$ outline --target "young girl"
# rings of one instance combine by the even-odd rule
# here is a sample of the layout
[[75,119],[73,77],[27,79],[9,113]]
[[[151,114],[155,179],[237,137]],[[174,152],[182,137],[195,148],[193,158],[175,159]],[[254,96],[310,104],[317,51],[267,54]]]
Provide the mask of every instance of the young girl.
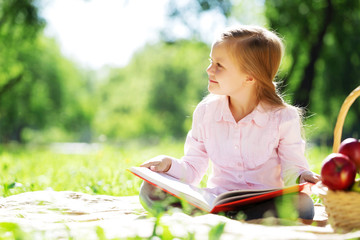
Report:
[[[274,188],[306,181],[316,183],[320,177],[309,170],[307,161],[304,156],[305,144],[301,136],[301,121],[297,108],[285,103],[277,91],[274,79],[277,73],[283,53],[283,43],[275,33],[261,27],[243,26],[238,28],[232,28],[222,33],[220,37],[212,46],[210,57],[210,64],[206,71],[208,75],[208,89],[211,94],[202,101],[194,111],[192,127],[188,134],[185,144],[185,154],[180,160],[169,156],[158,156],[141,165],[157,172],[164,172],[187,183],[195,185],[199,183],[207,170],[209,158],[212,162],[212,172],[208,180],[208,190],[215,194],[233,190]],[[313,201],[305,194],[299,194],[294,199],[294,205],[298,210],[300,218],[312,219],[314,214]],[[271,208],[277,216],[274,200],[266,203],[261,203],[248,209],[243,209],[249,219],[260,217]],[[149,208],[157,198],[154,193],[154,187],[144,182],[140,191],[140,197],[143,203]]]

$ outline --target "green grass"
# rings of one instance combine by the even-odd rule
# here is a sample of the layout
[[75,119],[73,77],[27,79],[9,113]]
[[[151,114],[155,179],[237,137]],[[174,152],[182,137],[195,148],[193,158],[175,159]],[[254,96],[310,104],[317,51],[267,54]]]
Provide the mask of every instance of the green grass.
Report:
[[332,148],[331,147],[323,146],[310,146],[307,150],[305,155],[308,161],[310,169],[316,173],[320,174],[322,163],[322,162],[325,158],[328,155],[332,152]]
[[176,157],[180,157],[183,151],[183,143],[172,142],[163,142],[165,143],[153,144],[131,143],[119,146],[106,146],[95,153],[86,155],[62,154],[56,153],[47,147],[24,147],[8,145],[0,147],[0,196],[4,197],[15,194],[30,191],[44,190],[50,188],[57,191],[76,191],[93,194],[104,194],[118,196],[126,196],[138,194],[138,188],[140,184],[140,179],[135,177],[126,170],[130,166],[138,165],[148,159],[160,154],[172,155]]
[[[45,147],[17,146],[12,145],[0,146],[0,196],[4,197],[22,192],[42,190],[50,188],[57,191],[77,191],[94,194],[104,194],[118,196],[126,196],[138,194],[138,188],[140,184],[140,179],[136,178],[126,171],[128,167],[138,165],[144,161],[160,154],[170,155],[176,157],[181,157],[183,152],[183,142],[177,142],[166,141],[156,144],[147,144],[134,142],[118,146],[105,146],[100,150],[92,154],[80,155],[55,153],[49,148]],[[311,169],[315,172],[320,173],[321,163],[325,156],[330,153],[331,149],[326,147],[313,147],[308,150],[306,155]]]
[[[93,194],[104,194],[118,196],[126,196],[138,194],[138,188],[140,184],[140,180],[125,170],[129,167],[138,165],[144,161],[160,154],[170,155],[176,157],[181,157],[183,152],[183,142],[177,142],[166,141],[156,144],[147,144],[134,142],[118,146],[105,146],[100,150],[92,154],[80,155],[54,153],[49,147],[13,146],[15,145],[0,146],[0,196],[4,197],[22,192],[42,190],[50,188],[57,191],[78,191]],[[320,173],[321,163],[325,156],[331,152],[330,148],[320,147],[313,147],[307,151],[307,156],[311,170]]]

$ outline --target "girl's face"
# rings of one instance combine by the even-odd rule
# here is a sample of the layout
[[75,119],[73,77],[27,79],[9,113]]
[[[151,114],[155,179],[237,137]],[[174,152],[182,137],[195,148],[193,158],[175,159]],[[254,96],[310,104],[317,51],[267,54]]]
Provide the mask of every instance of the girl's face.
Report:
[[234,62],[228,52],[228,48],[226,47],[225,43],[217,43],[213,45],[210,55],[210,64],[206,71],[209,77],[209,81],[208,88],[209,92],[219,95],[235,96],[239,96],[246,88],[246,83],[248,79],[252,79],[248,75],[242,72],[239,68]]

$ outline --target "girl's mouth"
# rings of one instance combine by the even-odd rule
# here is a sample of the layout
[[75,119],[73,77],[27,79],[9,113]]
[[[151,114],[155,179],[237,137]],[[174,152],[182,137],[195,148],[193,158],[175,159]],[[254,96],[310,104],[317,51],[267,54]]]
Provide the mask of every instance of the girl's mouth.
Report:
[[209,79],[209,82],[214,83],[218,83],[218,82],[211,79]]

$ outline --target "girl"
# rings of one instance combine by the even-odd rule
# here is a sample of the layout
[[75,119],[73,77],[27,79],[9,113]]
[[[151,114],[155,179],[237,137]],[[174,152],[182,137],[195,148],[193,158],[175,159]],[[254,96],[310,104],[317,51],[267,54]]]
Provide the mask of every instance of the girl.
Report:
[[[210,55],[210,64],[206,71],[208,75],[208,89],[211,94],[202,101],[194,111],[192,127],[188,134],[185,144],[185,154],[180,160],[169,156],[158,156],[141,165],[157,172],[164,172],[187,183],[195,185],[199,183],[207,170],[209,158],[212,162],[212,172],[208,180],[208,190],[215,194],[238,189],[259,189],[280,187],[306,181],[316,183],[320,177],[309,170],[308,164],[304,156],[305,144],[301,136],[301,120],[296,108],[284,102],[282,98],[278,93],[274,82],[283,54],[283,43],[275,33],[261,27],[244,26],[230,29],[222,33],[219,39],[213,43]],[[314,209],[312,201],[306,194],[300,194],[293,198],[294,205],[298,210],[300,218],[313,219]],[[248,219],[261,217],[264,213],[270,209],[277,215],[274,204],[276,200],[243,209]],[[140,197],[143,203],[149,208],[157,198],[154,193],[154,187],[144,182],[140,191]]]

